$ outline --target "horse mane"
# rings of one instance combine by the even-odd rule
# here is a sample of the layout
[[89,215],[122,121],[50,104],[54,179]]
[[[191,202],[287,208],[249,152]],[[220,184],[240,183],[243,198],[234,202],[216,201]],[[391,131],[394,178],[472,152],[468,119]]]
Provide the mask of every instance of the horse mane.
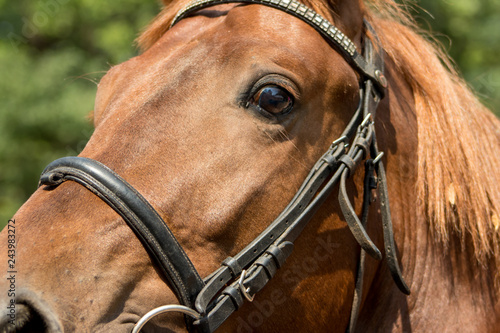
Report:
[[[472,253],[484,267],[492,258],[496,269],[500,263],[499,235],[500,219],[500,192],[498,188],[500,181],[500,124],[498,119],[481,104],[455,70],[452,62],[440,46],[419,29],[404,6],[390,0],[366,0],[364,8],[366,17],[375,28],[387,57],[394,63],[396,71],[403,76],[413,90],[418,127],[418,201],[436,239],[442,242],[446,247],[453,235],[458,236],[463,251],[471,243],[473,247]],[[138,39],[139,46],[144,50],[152,46],[168,29],[173,16],[191,0],[166,1],[166,7]],[[332,19],[335,15],[335,5],[328,0],[304,0],[303,2],[325,17]]]
[[500,183],[500,122],[489,110],[480,103],[471,90],[458,74],[452,62],[442,48],[427,35],[418,29],[405,8],[390,0],[371,0],[369,4],[368,18],[374,25],[385,52],[395,65],[397,70],[411,86],[414,96],[418,127],[418,197],[435,237],[445,244],[449,243],[452,233],[460,238],[462,251],[466,249],[466,241],[471,241],[476,259],[484,265],[493,256],[496,267],[500,261],[499,245],[500,209],[500,192],[498,188]]

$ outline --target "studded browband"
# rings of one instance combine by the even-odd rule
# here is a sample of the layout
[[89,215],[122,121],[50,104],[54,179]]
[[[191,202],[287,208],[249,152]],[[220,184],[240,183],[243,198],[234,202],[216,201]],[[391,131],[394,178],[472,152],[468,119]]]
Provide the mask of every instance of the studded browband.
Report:
[[[365,231],[371,189],[378,188],[380,207],[382,219],[386,260],[395,283],[403,293],[409,294],[409,290],[402,277],[396,254],[388,198],[385,172],[377,146],[374,125],[376,109],[387,85],[383,72],[383,59],[381,53],[376,52],[370,40],[364,40],[364,56],[359,54],[350,40],[336,28],[314,11],[293,0],[272,1],[250,0],[207,0],[195,2],[177,15],[172,25],[199,9],[223,3],[247,3],[267,5],[282,10],[303,20],[320,32],[347,60],[360,75],[360,104],[343,133],[317,162],[288,206],[263,232],[239,253],[224,260],[220,268],[202,280],[184,251],[160,216],[141,194],[109,168],[94,160],[81,157],[66,157],[52,162],[42,173],[40,185],[57,186],[67,180],[76,181],[97,195],[122,216],[140,240],[179,300],[182,305],[169,305],[155,309],[146,314],[136,325],[133,332],[137,332],[154,316],[164,312],[179,311],[191,317],[185,317],[189,331],[213,332],[235,311],[247,300],[251,301],[283,265],[292,251],[294,242],[317,210],[339,184],[339,203],[346,221],[354,237],[362,248],[356,280],[356,286],[348,331],[353,332],[361,303],[365,252],[380,260],[382,255]],[[347,195],[345,183],[365,158],[364,198],[361,219],[357,216]],[[369,24],[365,22],[366,29],[376,36]]]

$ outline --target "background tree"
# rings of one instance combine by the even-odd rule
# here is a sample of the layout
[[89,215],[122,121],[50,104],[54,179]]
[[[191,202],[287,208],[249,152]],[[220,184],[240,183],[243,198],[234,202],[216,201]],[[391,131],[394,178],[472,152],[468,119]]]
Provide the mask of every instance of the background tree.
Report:
[[[14,1],[0,0],[0,228],[5,225],[7,221],[36,188],[39,174],[48,163],[59,157],[79,154],[92,132],[92,127],[87,117],[93,106],[97,83],[108,68],[137,54],[133,42],[137,35],[159,11],[160,5],[153,0],[121,0],[117,3],[95,0],[20,0]],[[434,34],[442,43],[456,61],[457,65],[485,104],[495,110],[500,110],[500,60],[500,2],[496,0],[421,0],[412,12],[419,23]]]
[[500,115],[500,1],[496,0],[422,0],[415,3],[421,7],[414,12],[417,20],[424,29],[431,31],[432,35],[441,43],[455,61],[459,70],[484,104],[494,111],[496,115]]

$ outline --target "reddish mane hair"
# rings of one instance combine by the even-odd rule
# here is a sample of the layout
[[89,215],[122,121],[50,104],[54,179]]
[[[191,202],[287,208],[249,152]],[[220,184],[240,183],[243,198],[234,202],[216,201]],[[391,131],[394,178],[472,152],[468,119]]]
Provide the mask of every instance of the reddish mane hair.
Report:
[[[431,226],[434,237],[448,247],[453,234],[458,236],[460,243],[457,250],[469,250],[482,266],[494,265],[493,273],[500,262],[499,233],[500,192],[497,187],[500,182],[500,157],[498,153],[500,142],[499,120],[481,104],[458,74],[444,51],[418,28],[404,7],[388,0],[365,0],[365,15],[374,27],[390,62],[395,66],[394,70],[405,79],[412,88],[415,101],[415,111],[418,122],[418,151],[415,155],[415,161],[418,165],[418,200],[425,218]],[[168,29],[173,16],[191,0],[165,1],[166,6],[156,19],[138,39],[139,46],[144,50],[152,46]],[[335,5],[327,0],[305,0],[304,3],[332,21],[335,16]]]
[[499,233],[500,192],[498,188],[500,173],[494,171],[500,169],[500,160],[498,154],[500,143],[499,120],[486,108],[477,99],[463,80],[457,73],[451,61],[439,45],[426,39],[424,33],[418,30],[406,11],[387,0],[376,0],[371,2],[377,10],[371,10],[366,13],[381,39],[384,50],[395,65],[397,70],[412,87],[415,100],[415,108],[418,124],[418,193],[419,201],[436,237],[447,244],[452,233],[459,235],[463,250],[468,239],[472,242],[474,254],[483,265],[492,255],[499,258]]

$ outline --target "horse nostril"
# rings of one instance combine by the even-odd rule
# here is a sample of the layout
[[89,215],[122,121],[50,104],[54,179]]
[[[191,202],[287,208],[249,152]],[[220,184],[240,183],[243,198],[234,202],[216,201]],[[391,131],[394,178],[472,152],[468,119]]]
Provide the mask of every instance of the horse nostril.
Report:
[[50,305],[40,298],[37,293],[23,288],[19,288],[19,292],[16,292],[16,302],[12,304],[9,300],[0,306],[0,333],[35,333],[39,332],[48,333],[63,333],[63,328],[56,315],[51,309]]
[[0,328],[2,333],[46,333],[47,331],[46,325],[44,320],[40,314],[34,309],[29,305],[21,303],[16,305],[16,316],[14,322],[9,322]]

